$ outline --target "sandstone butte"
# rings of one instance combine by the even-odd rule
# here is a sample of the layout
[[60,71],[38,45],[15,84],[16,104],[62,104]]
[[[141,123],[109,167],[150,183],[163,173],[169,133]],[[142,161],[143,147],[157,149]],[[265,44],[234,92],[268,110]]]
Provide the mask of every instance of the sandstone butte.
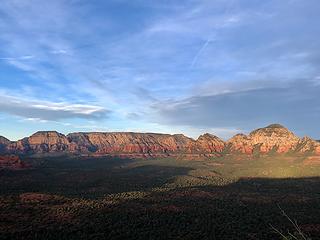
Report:
[[289,152],[300,153],[309,153],[313,155],[320,155],[320,143],[308,137],[300,138],[296,136],[286,128],[278,124],[273,124],[266,127],[255,130],[248,135],[238,134],[225,142],[216,136],[207,133],[200,136],[196,140],[185,136],[181,134],[176,134],[172,135],[168,134],[148,133],[118,132],[106,132],[72,133],[64,135],[55,131],[40,131],[30,136],[14,142],[10,141],[4,137],[0,137],[0,154],[32,154],[55,153],[85,154],[142,157],[158,157],[182,155],[186,156],[219,156],[225,154],[252,154],[257,153],[266,154],[271,152],[280,154]]

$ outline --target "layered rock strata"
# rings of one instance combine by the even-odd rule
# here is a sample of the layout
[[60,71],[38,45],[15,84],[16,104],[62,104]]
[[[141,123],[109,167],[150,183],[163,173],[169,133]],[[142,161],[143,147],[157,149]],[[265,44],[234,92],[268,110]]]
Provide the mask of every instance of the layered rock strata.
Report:
[[215,136],[208,133],[202,135],[196,140],[185,136],[181,134],[176,134],[172,135],[168,134],[148,133],[118,132],[88,132],[71,133],[66,136],[55,131],[44,131],[38,132],[26,138],[13,142],[3,137],[0,137],[0,154],[31,154],[54,153],[67,153],[84,154],[107,155],[156,156],[184,155],[195,156],[211,156],[240,153],[245,154],[252,154],[256,153],[261,154],[275,153],[280,154],[291,152],[295,153],[320,155],[320,142],[307,137],[301,139],[286,128],[278,124],[273,124],[266,127],[255,130],[248,135],[242,134],[237,134],[226,142]]

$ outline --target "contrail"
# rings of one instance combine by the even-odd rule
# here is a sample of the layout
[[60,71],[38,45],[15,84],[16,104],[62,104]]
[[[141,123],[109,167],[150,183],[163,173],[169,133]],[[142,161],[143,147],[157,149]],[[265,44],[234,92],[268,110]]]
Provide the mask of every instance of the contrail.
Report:
[[196,63],[198,59],[198,58],[201,54],[207,47],[212,40],[211,39],[210,37],[202,46],[197,53],[193,59],[191,66],[192,69]]
[[[212,37],[209,37],[208,39],[202,46],[197,53],[193,59],[191,65],[191,67],[192,69],[195,65],[199,57],[202,53],[207,47],[212,40]],[[224,12],[225,15],[229,14],[234,7],[234,1],[230,1],[228,5],[227,6],[226,10]]]

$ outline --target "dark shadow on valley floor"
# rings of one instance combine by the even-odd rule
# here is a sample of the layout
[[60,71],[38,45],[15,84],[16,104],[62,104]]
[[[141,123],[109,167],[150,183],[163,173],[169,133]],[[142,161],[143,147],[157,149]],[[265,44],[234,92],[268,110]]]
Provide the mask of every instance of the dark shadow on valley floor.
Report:
[[144,190],[142,191],[147,191],[151,188],[160,187],[168,181],[178,175],[185,175],[192,169],[185,167],[159,166],[153,165],[129,166],[136,161],[128,159],[104,158],[63,159],[57,158],[48,158],[35,169],[16,171],[1,171],[0,178],[0,182],[2,186],[0,190],[0,195],[17,194],[25,192],[38,192],[62,195],[68,197],[77,197],[93,199],[101,197],[107,194]]
[[51,162],[38,169],[26,171],[6,172],[1,175],[0,220],[1,239],[140,239],[217,239],[221,240],[240,239],[282,239],[272,228],[273,227],[286,234],[295,232],[289,220],[282,214],[282,210],[297,222],[303,232],[314,240],[320,239],[320,177],[276,179],[266,178],[243,178],[223,186],[208,185],[204,186],[175,187],[165,187],[168,182],[173,183],[176,177],[190,174],[191,168],[154,165],[150,163],[146,165],[134,165],[131,160],[121,160],[106,162],[96,159],[95,167],[87,162],[81,162],[81,167],[74,162],[63,163]]

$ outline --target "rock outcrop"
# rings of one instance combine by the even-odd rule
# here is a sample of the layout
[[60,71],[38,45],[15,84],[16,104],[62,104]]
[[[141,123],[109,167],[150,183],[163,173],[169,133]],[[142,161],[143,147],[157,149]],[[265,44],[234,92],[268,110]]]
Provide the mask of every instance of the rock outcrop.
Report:
[[72,133],[67,136],[70,142],[75,144],[80,152],[93,152],[101,154],[135,154],[133,153],[147,154],[151,155],[155,153],[167,154],[190,153],[207,153],[222,152],[225,143],[217,137],[209,134],[201,135],[197,141],[180,134],[171,135],[167,134],[143,133],[136,133],[128,132],[120,133],[114,132],[116,133]]
[[317,155],[320,155],[320,142],[314,140],[309,137],[303,137],[298,143],[296,147],[295,151],[299,153],[309,153]]
[[10,153],[22,154],[33,153],[49,153],[69,151],[69,146],[70,144],[66,136],[62,134],[55,131],[39,131],[27,138],[25,138],[16,142],[13,142],[7,146],[7,152]]
[[196,141],[196,145],[198,150],[204,152],[214,153],[216,152],[220,153],[223,152],[224,149],[226,144],[225,143],[225,142],[216,136],[212,135],[213,134],[206,133],[206,134],[199,136],[199,137]]
[[186,154],[213,154],[223,151],[225,143],[217,137],[210,134],[205,134],[201,136],[196,140],[187,137],[181,134],[176,134],[172,135],[168,134],[144,133],[122,132],[113,132],[103,133],[99,132],[87,133],[71,133],[66,136],[60,133],[53,131],[47,132],[38,132],[29,137],[15,142],[11,142],[5,146],[5,153],[16,154],[54,153],[76,153],[91,154],[89,153],[100,154],[122,155],[129,154],[141,154],[147,156],[159,155]]
[[5,151],[6,147],[11,143],[10,140],[2,136],[0,136],[0,152],[1,152]]
[[66,136],[62,134],[55,131],[50,131],[48,132],[42,131],[34,134],[28,138],[28,143],[30,147],[31,151],[36,152],[41,152],[39,153],[46,152],[60,152],[67,151],[69,150],[69,146],[70,144]]
[[168,134],[148,133],[120,132],[88,132],[71,133],[66,136],[55,131],[44,131],[38,132],[28,137],[15,142],[10,141],[4,137],[0,137],[0,154],[31,154],[54,153],[97,154],[96,155],[142,156],[146,157],[182,155],[194,158],[197,156],[211,156],[240,153],[247,154],[260,154],[277,153],[279,154],[291,152],[301,154],[307,154],[320,155],[320,144],[319,142],[307,137],[301,139],[296,136],[286,128],[278,124],[274,124],[252,131],[249,135],[239,134],[236,135],[226,142],[215,136],[208,133],[202,135],[196,140],[185,136],[181,134],[176,134],[172,135]]
[[272,150],[274,150],[279,153],[285,153],[291,150],[294,150],[300,139],[286,128],[281,125],[277,124],[273,124],[264,128],[258,129],[250,133],[249,136],[253,141],[254,146],[255,145],[260,145],[260,147],[259,152],[264,153],[269,152]]
[[0,144],[6,145],[10,143],[11,141],[8,139],[2,136],[0,136]]
[[244,134],[237,134],[229,140],[227,142],[227,152],[233,153],[238,152],[246,154],[252,154],[254,149],[254,145],[251,138],[248,136]]
[[279,153],[286,153],[290,151],[294,151],[298,143],[301,140],[286,128],[281,125],[277,124],[273,124],[263,128],[252,131],[248,136],[241,134],[242,135],[237,135],[228,141],[228,146],[231,151],[238,151],[244,153],[250,154],[256,151],[259,153],[268,153],[272,151]]
[[78,147],[78,151],[83,152],[93,152],[101,154],[114,154],[121,153],[125,154],[134,153],[142,153],[146,154],[157,153],[166,153],[180,151],[187,151],[189,139],[187,137],[176,135],[159,134],[145,133],[136,133],[126,132],[124,133],[77,133],[69,134],[68,137],[69,141],[75,143]]

